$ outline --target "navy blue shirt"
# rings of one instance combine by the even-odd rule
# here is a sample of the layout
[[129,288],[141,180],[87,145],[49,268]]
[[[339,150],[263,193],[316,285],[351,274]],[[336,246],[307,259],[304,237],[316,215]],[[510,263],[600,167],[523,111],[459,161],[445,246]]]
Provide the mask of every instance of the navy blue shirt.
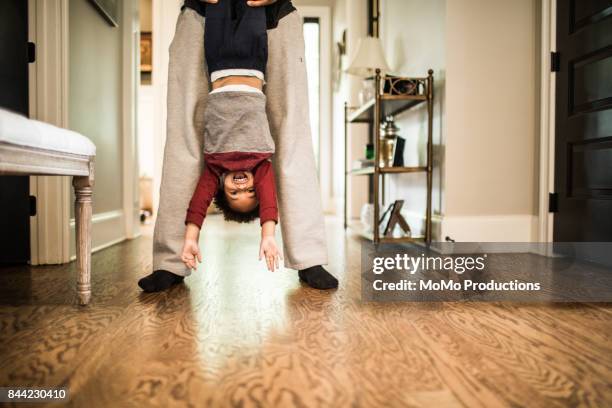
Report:
[[[273,29],[277,27],[279,21],[288,14],[296,10],[291,1],[292,0],[279,0],[274,3],[265,7],[266,15],[266,23],[267,29]],[[183,7],[188,7],[194,10],[204,17],[206,16],[206,4],[199,0],[185,0]]]
[[209,73],[229,69],[244,69],[255,70],[265,73],[268,56],[268,48],[266,14],[265,7],[252,7],[247,5],[247,0],[220,0],[216,4],[205,4],[206,17],[204,38],[206,59]]

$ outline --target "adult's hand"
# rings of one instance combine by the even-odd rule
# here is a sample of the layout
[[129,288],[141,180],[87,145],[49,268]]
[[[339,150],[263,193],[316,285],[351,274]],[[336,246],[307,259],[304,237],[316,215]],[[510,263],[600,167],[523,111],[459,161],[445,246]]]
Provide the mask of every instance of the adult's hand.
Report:
[[[278,0],[251,0],[246,2],[248,5],[254,7],[258,7],[270,5],[276,2]],[[213,4],[218,3],[219,0],[200,0],[202,1]]]
[[254,7],[258,7],[270,5],[276,2],[278,0],[249,0],[251,1],[247,1],[247,5]]

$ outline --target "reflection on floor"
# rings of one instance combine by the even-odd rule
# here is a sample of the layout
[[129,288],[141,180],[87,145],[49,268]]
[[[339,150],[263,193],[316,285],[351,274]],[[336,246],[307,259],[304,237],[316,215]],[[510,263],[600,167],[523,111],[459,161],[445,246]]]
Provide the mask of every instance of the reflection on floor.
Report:
[[360,244],[357,238],[345,236],[338,221],[329,220],[330,270],[340,278],[340,288],[334,292],[321,292],[300,285],[294,271],[268,273],[257,260],[258,226],[223,225],[218,216],[210,216],[203,241],[204,265],[182,285],[166,293],[144,295],[136,285],[137,278],[149,272],[151,265],[151,239],[148,235],[101,251],[93,256],[93,300],[89,308],[76,307],[74,293],[75,265],[0,269],[0,386],[68,386],[71,392],[71,405],[93,407],[126,406],[270,406],[287,407],[486,406],[610,406],[612,402],[612,310],[609,305],[533,305],[466,303],[361,303],[359,283]]

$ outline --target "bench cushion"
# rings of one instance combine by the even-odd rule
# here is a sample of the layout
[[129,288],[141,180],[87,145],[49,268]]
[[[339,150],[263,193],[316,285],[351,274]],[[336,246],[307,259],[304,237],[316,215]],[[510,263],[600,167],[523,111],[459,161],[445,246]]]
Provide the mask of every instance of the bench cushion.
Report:
[[16,145],[79,155],[91,156],[95,156],[96,150],[96,146],[86,137],[76,132],[51,125],[40,121],[29,119],[23,116],[4,109],[0,109],[0,142]]

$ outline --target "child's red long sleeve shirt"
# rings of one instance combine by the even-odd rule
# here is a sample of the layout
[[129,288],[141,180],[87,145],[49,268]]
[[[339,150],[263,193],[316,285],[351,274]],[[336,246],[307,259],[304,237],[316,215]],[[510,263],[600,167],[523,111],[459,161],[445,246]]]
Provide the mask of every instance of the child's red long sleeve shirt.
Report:
[[253,172],[255,193],[259,203],[259,214],[261,223],[271,220],[278,221],[275,181],[270,159],[275,152],[275,145],[271,135],[266,114],[266,98],[262,92],[228,91],[221,92],[217,90],[208,94],[204,120],[204,169],[190,203],[185,222],[194,224],[201,228],[207,209],[221,185],[220,178],[224,173],[234,171],[249,171]]
[[273,155],[269,153],[244,152],[227,152],[223,153],[205,154],[205,166],[189,205],[185,223],[192,223],[201,228],[207,210],[220,186],[220,178],[223,173],[233,171],[252,171],[254,178],[254,187],[259,203],[259,214],[261,224],[270,220],[278,222],[278,212],[273,168],[269,158]]

